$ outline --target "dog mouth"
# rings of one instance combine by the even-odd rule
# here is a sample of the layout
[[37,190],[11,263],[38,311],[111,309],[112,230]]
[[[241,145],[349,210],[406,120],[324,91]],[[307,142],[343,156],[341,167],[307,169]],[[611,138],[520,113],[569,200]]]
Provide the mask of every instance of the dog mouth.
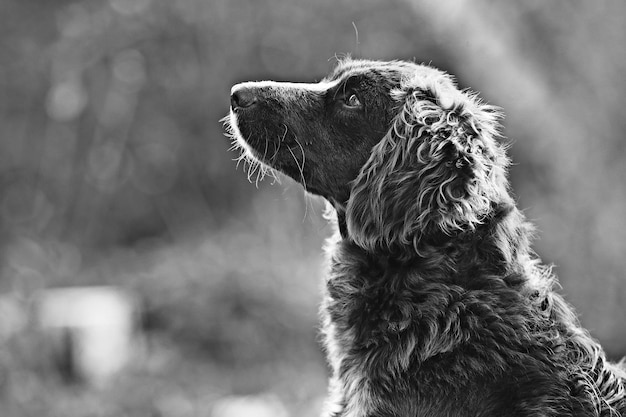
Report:
[[273,168],[280,169],[289,159],[290,154],[298,155],[300,161],[304,158],[304,149],[292,130],[285,122],[271,123],[271,119],[247,114],[252,112],[246,110],[242,111],[231,110],[228,122],[230,129],[230,135],[236,143],[238,148],[249,156],[254,158],[263,163],[269,165]]
[[225,125],[227,134],[231,139],[233,143],[232,150],[239,150],[244,155],[249,158],[252,158],[260,161],[263,160],[263,154],[258,152],[250,142],[254,143],[251,136],[244,136],[240,128],[240,123],[241,113],[231,109],[230,113],[222,121]]
[[285,121],[275,114],[271,114],[267,109],[257,108],[253,105],[246,107],[231,107],[229,115],[222,119],[226,129],[226,136],[230,137],[232,142],[231,150],[239,151],[239,156],[236,160],[238,164],[242,162],[250,181],[257,183],[267,175],[280,182],[277,171],[290,177],[300,183],[308,190],[309,165],[305,148],[302,143]]
[[293,124],[301,118],[301,112],[306,112],[307,107],[303,105],[309,97],[290,83],[260,82],[236,84],[231,90],[230,103],[230,112],[225,121],[227,133],[233,140],[233,149],[239,149],[242,159],[254,167],[260,163],[267,168],[277,170],[299,182],[306,187],[310,165],[305,148],[307,144],[300,140]]

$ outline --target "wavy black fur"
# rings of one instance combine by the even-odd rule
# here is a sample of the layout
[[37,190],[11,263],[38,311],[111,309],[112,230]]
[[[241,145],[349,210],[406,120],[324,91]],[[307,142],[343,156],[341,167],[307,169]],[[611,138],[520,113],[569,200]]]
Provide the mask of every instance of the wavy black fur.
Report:
[[626,414],[625,374],[623,367],[607,362],[600,346],[579,325],[571,307],[553,290],[556,280],[549,267],[542,266],[530,248],[532,228],[515,205],[506,178],[508,159],[498,137],[499,110],[480,101],[474,93],[459,90],[450,76],[431,67],[404,62],[381,62],[345,59],[327,79],[313,85],[267,82],[239,84],[233,88],[231,115],[226,125],[245,158],[285,173],[303,184],[308,191],[325,197],[332,206],[330,215],[339,230],[327,245],[329,264],[321,313],[325,346],[332,372],[325,415],[349,417],[390,416],[621,416]]

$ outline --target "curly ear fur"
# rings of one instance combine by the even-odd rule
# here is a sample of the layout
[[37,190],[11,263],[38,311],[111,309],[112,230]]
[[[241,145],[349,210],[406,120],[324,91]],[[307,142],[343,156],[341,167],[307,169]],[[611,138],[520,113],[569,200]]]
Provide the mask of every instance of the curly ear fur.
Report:
[[475,94],[459,91],[449,76],[433,68],[422,67],[423,72],[403,82],[402,87],[392,95],[399,104],[399,109],[386,136],[373,148],[371,156],[354,182],[346,210],[348,233],[358,245],[371,250],[409,245],[416,248],[422,237],[438,232],[448,235],[475,228],[490,212],[494,203],[511,202],[505,172],[509,162],[503,148],[494,140],[498,133],[500,112],[494,107],[481,103]]

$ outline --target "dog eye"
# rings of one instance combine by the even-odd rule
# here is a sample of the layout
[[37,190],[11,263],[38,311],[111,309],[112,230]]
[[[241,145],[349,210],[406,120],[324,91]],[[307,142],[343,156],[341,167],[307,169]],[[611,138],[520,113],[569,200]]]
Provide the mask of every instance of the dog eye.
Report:
[[359,107],[362,105],[359,99],[356,94],[352,94],[345,100],[345,104],[350,107]]

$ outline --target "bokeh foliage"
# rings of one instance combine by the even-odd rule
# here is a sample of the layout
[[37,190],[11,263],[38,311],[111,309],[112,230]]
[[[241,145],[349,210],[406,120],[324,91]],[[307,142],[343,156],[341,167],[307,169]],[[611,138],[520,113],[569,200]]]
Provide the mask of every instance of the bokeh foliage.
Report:
[[[230,85],[250,79],[319,80],[333,67],[337,55],[430,62],[456,75],[461,86],[480,91],[484,98],[506,110],[505,131],[511,142],[513,187],[527,213],[539,227],[537,251],[548,262],[554,262],[567,296],[582,314],[582,321],[615,357],[626,353],[626,330],[621,319],[626,312],[626,185],[625,142],[626,5],[617,1],[527,1],[523,2],[384,0],[163,0],[43,1],[3,0],[0,6],[0,246],[3,262],[0,269],[0,340],[4,347],[0,362],[0,414],[15,416],[46,415],[83,416],[206,415],[217,397],[234,393],[277,392],[295,414],[315,415],[324,387],[325,364],[317,349],[315,329],[322,241],[330,232],[321,217],[324,205],[286,178],[281,186],[262,180],[255,189],[236,166],[218,120],[227,113]],[[141,322],[148,335],[131,370],[113,388],[98,392],[76,390],[59,383],[44,358],[37,335],[29,331],[29,311],[38,291],[55,285],[115,284],[136,292],[144,307]]]

